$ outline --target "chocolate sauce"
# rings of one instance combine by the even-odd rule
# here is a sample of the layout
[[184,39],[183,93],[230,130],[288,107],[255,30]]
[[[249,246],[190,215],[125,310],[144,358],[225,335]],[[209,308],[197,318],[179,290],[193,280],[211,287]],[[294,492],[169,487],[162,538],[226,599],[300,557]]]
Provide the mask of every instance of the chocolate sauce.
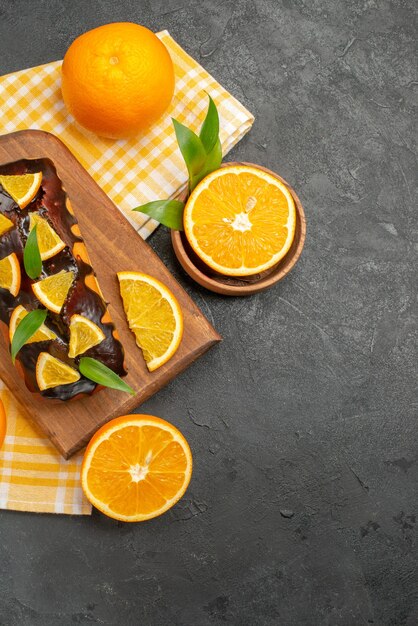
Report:
[[53,164],[48,158],[35,160],[23,160],[0,166],[0,174],[6,175],[42,172],[42,183],[39,191],[31,203],[23,211],[0,185],[0,212],[13,222],[14,227],[0,238],[0,260],[15,252],[20,262],[22,277],[21,289],[17,297],[13,297],[7,290],[0,288],[0,320],[8,326],[12,312],[19,305],[23,305],[28,311],[43,307],[36,298],[31,287],[33,281],[26,275],[23,264],[23,250],[29,233],[30,213],[34,212],[45,218],[66,245],[61,252],[43,263],[42,273],[38,280],[55,274],[63,270],[74,272],[74,280],[60,314],[49,312],[45,323],[57,336],[56,340],[28,344],[22,347],[17,357],[23,369],[26,385],[30,391],[39,393],[46,398],[68,400],[80,394],[91,394],[98,385],[82,376],[76,383],[58,386],[41,392],[36,381],[36,363],[40,352],[47,352],[78,370],[79,357],[72,359],[68,358],[69,340],[69,324],[71,316],[76,313],[87,317],[100,327],[105,335],[105,339],[98,345],[85,352],[82,356],[89,356],[98,360],[121,376],[127,375],[124,366],[124,350],[119,340],[114,337],[114,323],[101,321],[107,310],[106,302],[86,284],[86,277],[94,274],[93,268],[79,257],[74,255],[74,244],[84,241],[75,234],[72,228],[78,222],[66,206],[67,197]]

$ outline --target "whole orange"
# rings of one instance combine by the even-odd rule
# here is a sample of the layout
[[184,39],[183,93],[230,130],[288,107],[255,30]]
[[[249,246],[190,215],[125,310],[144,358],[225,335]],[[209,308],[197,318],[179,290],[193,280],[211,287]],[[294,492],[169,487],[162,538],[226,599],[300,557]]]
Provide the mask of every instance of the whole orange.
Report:
[[62,67],[62,92],[64,101],[69,111],[82,126],[101,136],[113,138],[128,137],[143,131],[159,119],[168,107],[173,97],[175,80],[172,60],[166,48],[156,35],[143,26],[127,22],[105,24],[79,36],[70,46],[65,55]]

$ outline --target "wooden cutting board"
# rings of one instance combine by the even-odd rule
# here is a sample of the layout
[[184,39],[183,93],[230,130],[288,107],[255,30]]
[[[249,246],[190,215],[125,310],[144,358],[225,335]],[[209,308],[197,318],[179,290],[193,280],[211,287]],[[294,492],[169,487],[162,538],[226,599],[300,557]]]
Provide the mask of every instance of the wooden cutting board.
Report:
[[[29,418],[33,419],[47,435],[66,459],[84,446],[99,427],[115,416],[128,413],[164,386],[212,346],[221,338],[155,253],[139,235],[61,141],[52,134],[35,130],[26,130],[0,136],[0,165],[24,158],[51,158],[70,200],[106,301],[110,303],[109,310],[125,349],[128,373],[126,380],[136,391],[135,396],[108,389],[104,389],[93,396],[67,402],[52,402],[29,392],[12,364],[7,344],[0,337],[0,376],[21,403]],[[122,306],[116,273],[123,270],[143,271],[159,279],[170,288],[180,302],[184,316],[184,336],[177,352],[168,363],[153,373],[149,373],[133,335],[129,330]]]

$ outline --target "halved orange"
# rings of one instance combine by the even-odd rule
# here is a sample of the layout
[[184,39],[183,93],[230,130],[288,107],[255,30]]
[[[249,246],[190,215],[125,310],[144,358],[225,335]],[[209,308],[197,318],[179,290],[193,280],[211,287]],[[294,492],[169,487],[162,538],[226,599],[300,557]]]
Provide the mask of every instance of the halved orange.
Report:
[[36,367],[36,378],[39,388],[41,391],[61,385],[70,384],[76,382],[80,379],[80,373],[67,364],[46,352],[41,352],[38,357]]
[[20,290],[21,280],[21,275],[20,264],[16,254],[13,253],[8,256],[0,260],[0,287],[6,289],[15,297],[17,296]]
[[64,270],[58,273],[32,284],[32,289],[35,295],[42,304],[48,309],[55,313],[59,314],[65,301],[74,279],[74,272]]
[[6,433],[7,421],[5,408],[3,403],[1,399],[0,402],[0,447],[1,447],[4,441]]
[[144,273],[124,271],[117,273],[120,285],[120,291],[129,326],[135,335],[137,344],[142,351],[149,371],[153,371],[167,362],[173,355],[179,347],[183,333],[183,315],[178,301],[168,288],[158,280]]
[[112,518],[127,522],[134,522],[147,520],[162,514],[174,505],[184,494],[190,481],[192,472],[192,456],[190,448],[185,438],[176,427],[162,419],[149,415],[126,415],[112,420],[99,429],[88,444],[83,461],[81,476],[82,487],[87,498],[98,509]]
[[[9,328],[9,335],[10,343],[12,343],[13,337],[18,326],[23,318],[27,316],[28,312],[22,305],[18,305],[13,311],[10,319]],[[31,343],[53,340],[57,338],[56,334],[43,323],[35,333],[26,343],[30,344]]]
[[1,236],[13,228],[14,225],[12,221],[8,218],[2,214],[0,212],[0,236]]
[[25,208],[35,197],[41,185],[42,179],[42,172],[38,172],[36,173],[17,175],[0,175],[0,184],[18,205],[21,209]]
[[75,314],[71,316],[69,329],[70,331],[70,339],[68,357],[73,358],[84,353],[91,348],[101,343],[105,339],[105,335],[101,328],[89,319],[79,314]]
[[42,261],[48,260],[63,250],[66,246],[59,236],[50,225],[47,220],[36,213],[30,213],[30,231],[37,225],[37,237],[38,245]]
[[277,264],[287,253],[294,238],[296,219],[295,205],[291,194],[286,186],[276,177],[256,167],[235,165],[221,168],[215,171],[202,180],[190,195],[184,211],[184,225],[186,237],[194,251],[204,263],[221,274],[235,276],[246,276],[262,272]]

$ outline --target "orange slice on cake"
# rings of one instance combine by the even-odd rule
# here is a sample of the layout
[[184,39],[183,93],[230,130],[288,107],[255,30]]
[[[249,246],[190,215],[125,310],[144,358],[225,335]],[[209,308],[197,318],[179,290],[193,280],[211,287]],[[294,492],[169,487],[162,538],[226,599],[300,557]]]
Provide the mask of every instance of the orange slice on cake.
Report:
[[15,297],[17,296],[20,290],[21,280],[21,275],[20,264],[16,254],[13,253],[0,260],[0,288],[6,289]]
[[74,272],[64,270],[58,273],[32,284],[32,289],[35,295],[42,304],[48,309],[55,313],[59,314],[65,301],[74,279]]
[[20,175],[0,175],[0,184],[3,188],[13,199],[21,209],[25,208],[35,197],[39,190],[42,180],[42,172],[33,173]]
[[[13,311],[10,319],[9,328],[9,334],[10,344],[12,342],[16,329],[24,317],[28,316],[28,312],[22,305],[18,305]],[[28,339],[26,343],[33,343],[45,341],[53,340],[57,338],[56,334],[51,330],[43,323],[40,327],[30,339]]]
[[46,352],[41,352],[39,355],[36,366],[36,379],[40,390],[43,391],[47,389],[62,385],[69,384],[76,382],[80,379],[80,373],[67,364]]

